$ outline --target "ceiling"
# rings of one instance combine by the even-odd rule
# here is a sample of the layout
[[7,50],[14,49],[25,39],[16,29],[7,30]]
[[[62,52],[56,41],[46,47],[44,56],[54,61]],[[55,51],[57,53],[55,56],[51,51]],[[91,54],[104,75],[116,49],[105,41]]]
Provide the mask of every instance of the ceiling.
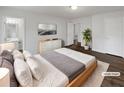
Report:
[[92,15],[94,14],[107,12],[120,11],[124,10],[124,7],[122,6],[78,6],[78,9],[77,10],[73,10],[68,7],[70,6],[9,6],[9,7],[25,11],[29,11],[31,12],[43,14],[47,15],[60,17],[64,18],[71,19],[82,17]]

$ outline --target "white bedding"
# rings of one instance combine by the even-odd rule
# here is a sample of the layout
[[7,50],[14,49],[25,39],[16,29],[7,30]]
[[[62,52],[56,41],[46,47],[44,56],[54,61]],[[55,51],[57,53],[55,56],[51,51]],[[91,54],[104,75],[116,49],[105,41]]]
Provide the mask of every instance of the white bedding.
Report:
[[54,50],[59,53],[63,54],[76,60],[85,64],[86,68],[92,64],[96,59],[94,56],[89,55],[81,53],[77,51],[75,51],[71,49],[63,48],[58,49]]
[[33,81],[34,85],[33,83],[34,87],[62,87],[66,86],[69,82],[69,80],[67,76],[52,65],[46,60],[38,54],[39,55],[35,55],[35,59],[36,57],[39,61],[40,63],[41,61],[41,65],[43,66],[41,66],[43,70],[44,73],[43,74],[42,80],[39,81],[34,79]]
[[[34,83],[34,87],[58,87],[58,86],[62,87],[66,86],[69,82],[69,80],[67,76],[62,72],[60,71],[52,65],[46,60],[38,54],[39,55],[35,55],[35,59],[36,57],[39,61],[40,63],[41,61],[41,66],[43,70],[44,73],[43,74],[42,80],[39,81],[34,79],[33,81]],[[95,59],[96,61],[95,57],[85,54],[69,49],[65,48],[62,48],[54,50],[59,53],[63,54],[76,60],[80,62],[83,62],[86,66],[86,67],[90,66],[91,63],[94,62]]]

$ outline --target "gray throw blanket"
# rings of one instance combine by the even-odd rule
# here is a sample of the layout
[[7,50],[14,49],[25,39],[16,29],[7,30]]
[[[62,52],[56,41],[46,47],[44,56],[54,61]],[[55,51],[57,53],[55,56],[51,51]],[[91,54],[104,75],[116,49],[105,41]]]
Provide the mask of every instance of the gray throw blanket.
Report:
[[0,67],[7,68],[9,69],[10,73],[10,87],[17,87],[19,84],[15,76],[13,63],[14,63],[13,55],[11,54],[12,53],[6,50],[4,50],[0,55]]
[[77,61],[78,60],[75,60],[63,54],[58,53],[58,52],[53,51],[49,51],[49,52],[42,53],[41,56],[43,57],[49,62],[62,72],[69,78],[69,82],[70,81],[72,80],[82,72],[85,70],[85,64],[82,63]]

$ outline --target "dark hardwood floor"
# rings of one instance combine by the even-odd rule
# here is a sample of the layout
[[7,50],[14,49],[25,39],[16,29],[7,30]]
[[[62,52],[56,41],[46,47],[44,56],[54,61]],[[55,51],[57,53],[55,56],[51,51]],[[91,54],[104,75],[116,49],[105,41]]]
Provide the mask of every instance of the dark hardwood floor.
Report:
[[110,77],[106,76],[103,81],[101,87],[124,87],[124,58],[115,56],[113,55],[105,54],[97,52],[90,50],[87,51],[83,49],[83,47],[75,45],[71,45],[69,46],[65,46],[68,48],[81,52],[91,55],[95,56],[98,60],[100,60],[104,62],[106,62],[110,64],[108,70],[106,71],[111,72],[120,72],[120,76],[116,77]]

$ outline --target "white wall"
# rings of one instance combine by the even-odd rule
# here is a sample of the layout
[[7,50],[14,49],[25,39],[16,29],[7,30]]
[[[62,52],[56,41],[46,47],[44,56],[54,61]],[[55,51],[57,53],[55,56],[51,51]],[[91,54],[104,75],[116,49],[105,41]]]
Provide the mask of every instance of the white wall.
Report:
[[124,57],[123,53],[124,53],[123,42],[122,42],[124,38],[123,39],[124,35],[122,37],[122,33],[124,32],[123,28],[124,30],[123,22],[124,24],[123,16],[124,18],[124,13],[123,11],[120,11],[116,12],[106,13],[94,15],[92,17],[92,25],[93,35],[92,33],[93,37],[93,45],[92,49],[95,51],[106,53],[112,54],[115,55],[122,56]]
[[[86,27],[88,27],[92,29],[92,49],[95,51],[106,53],[114,54],[116,55],[123,56],[124,58],[124,47],[123,49],[124,45],[124,11],[115,11],[117,12],[103,13],[99,14],[95,14],[91,16],[87,17],[84,17],[72,20],[72,22],[76,24],[76,23],[80,23],[80,28],[82,29]],[[113,18],[114,19],[110,20],[110,22],[106,20],[108,20],[111,18]],[[109,39],[107,39],[107,35],[109,35]],[[109,45],[107,47],[107,43],[108,41]],[[106,48],[110,49],[109,50],[108,52]],[[81,39],[83,38],[79,36]],[[81,29],[79,32],[80,33]],[[111,41],[111,45],[110,43]]]
[[[66,43],[66,19],[55,17],[44,15],[35,13],[27,12],[19,10],[11,9],[5,8],[7,9],[0,9],[0,19],[3,16],[11,17],[20,18],[24,18],[25,24],[25,49],[31,51],[29,52],[36,53],[37,51],[37,46],[39,38],[43,39],[50,38],[60,38],[65,41],[65,45]],[[57,24],[57,35],[50,36],[46,36],[38,37],[37,31],[38,27],[39,22],[40,23],[50,23]],[[1,25],[0,28],[1,30]]]
[[[25,49],[31,51],[29,52],[36,53],[37,51],[37,47],[38,41],[39,39],[56,38],[60,38],[65,41],[65,44],[67,44],[67,23],[70,22],[74,24],[75,24],[75,33],[78,34],[78,40],[80,43],[81,41],[83,46],[82,36],[82,30],[83,32],[86,27],[87,29],[87,27],[92,29],[93,33],[92,32],[93,37],[92,46],[93,50],[105,53],[105,49],[104,45],[105,41],[104,33],[105,29],[105,18],[117,17],[121,16],[123,21],[122,26],[124,30],[124,11],[108,13],[96,14],[91,16],[83,17],[76,19],[70,20],[57,17],[54,17],[40,14],[28,12],[22,11],[21,10],[9,9],[5,8],[7,9],[0,9],[0,20],[3,16],[19,18],[24,18],[25,24]],[[46,36],[38,37],[37,31],[39,22],[40,23],[50,23],[57,24],[57,35],[50,36]],[[122,41],[122,47],[124,47],[124,31],[121,33],[123,34]],[[0,31],[2,31],[1,26],[1,19],[0,22]],[[123,51],[123,57],[124,55],[124,48]],[[2,39],[1,37],[0,35],[0,39]]]

